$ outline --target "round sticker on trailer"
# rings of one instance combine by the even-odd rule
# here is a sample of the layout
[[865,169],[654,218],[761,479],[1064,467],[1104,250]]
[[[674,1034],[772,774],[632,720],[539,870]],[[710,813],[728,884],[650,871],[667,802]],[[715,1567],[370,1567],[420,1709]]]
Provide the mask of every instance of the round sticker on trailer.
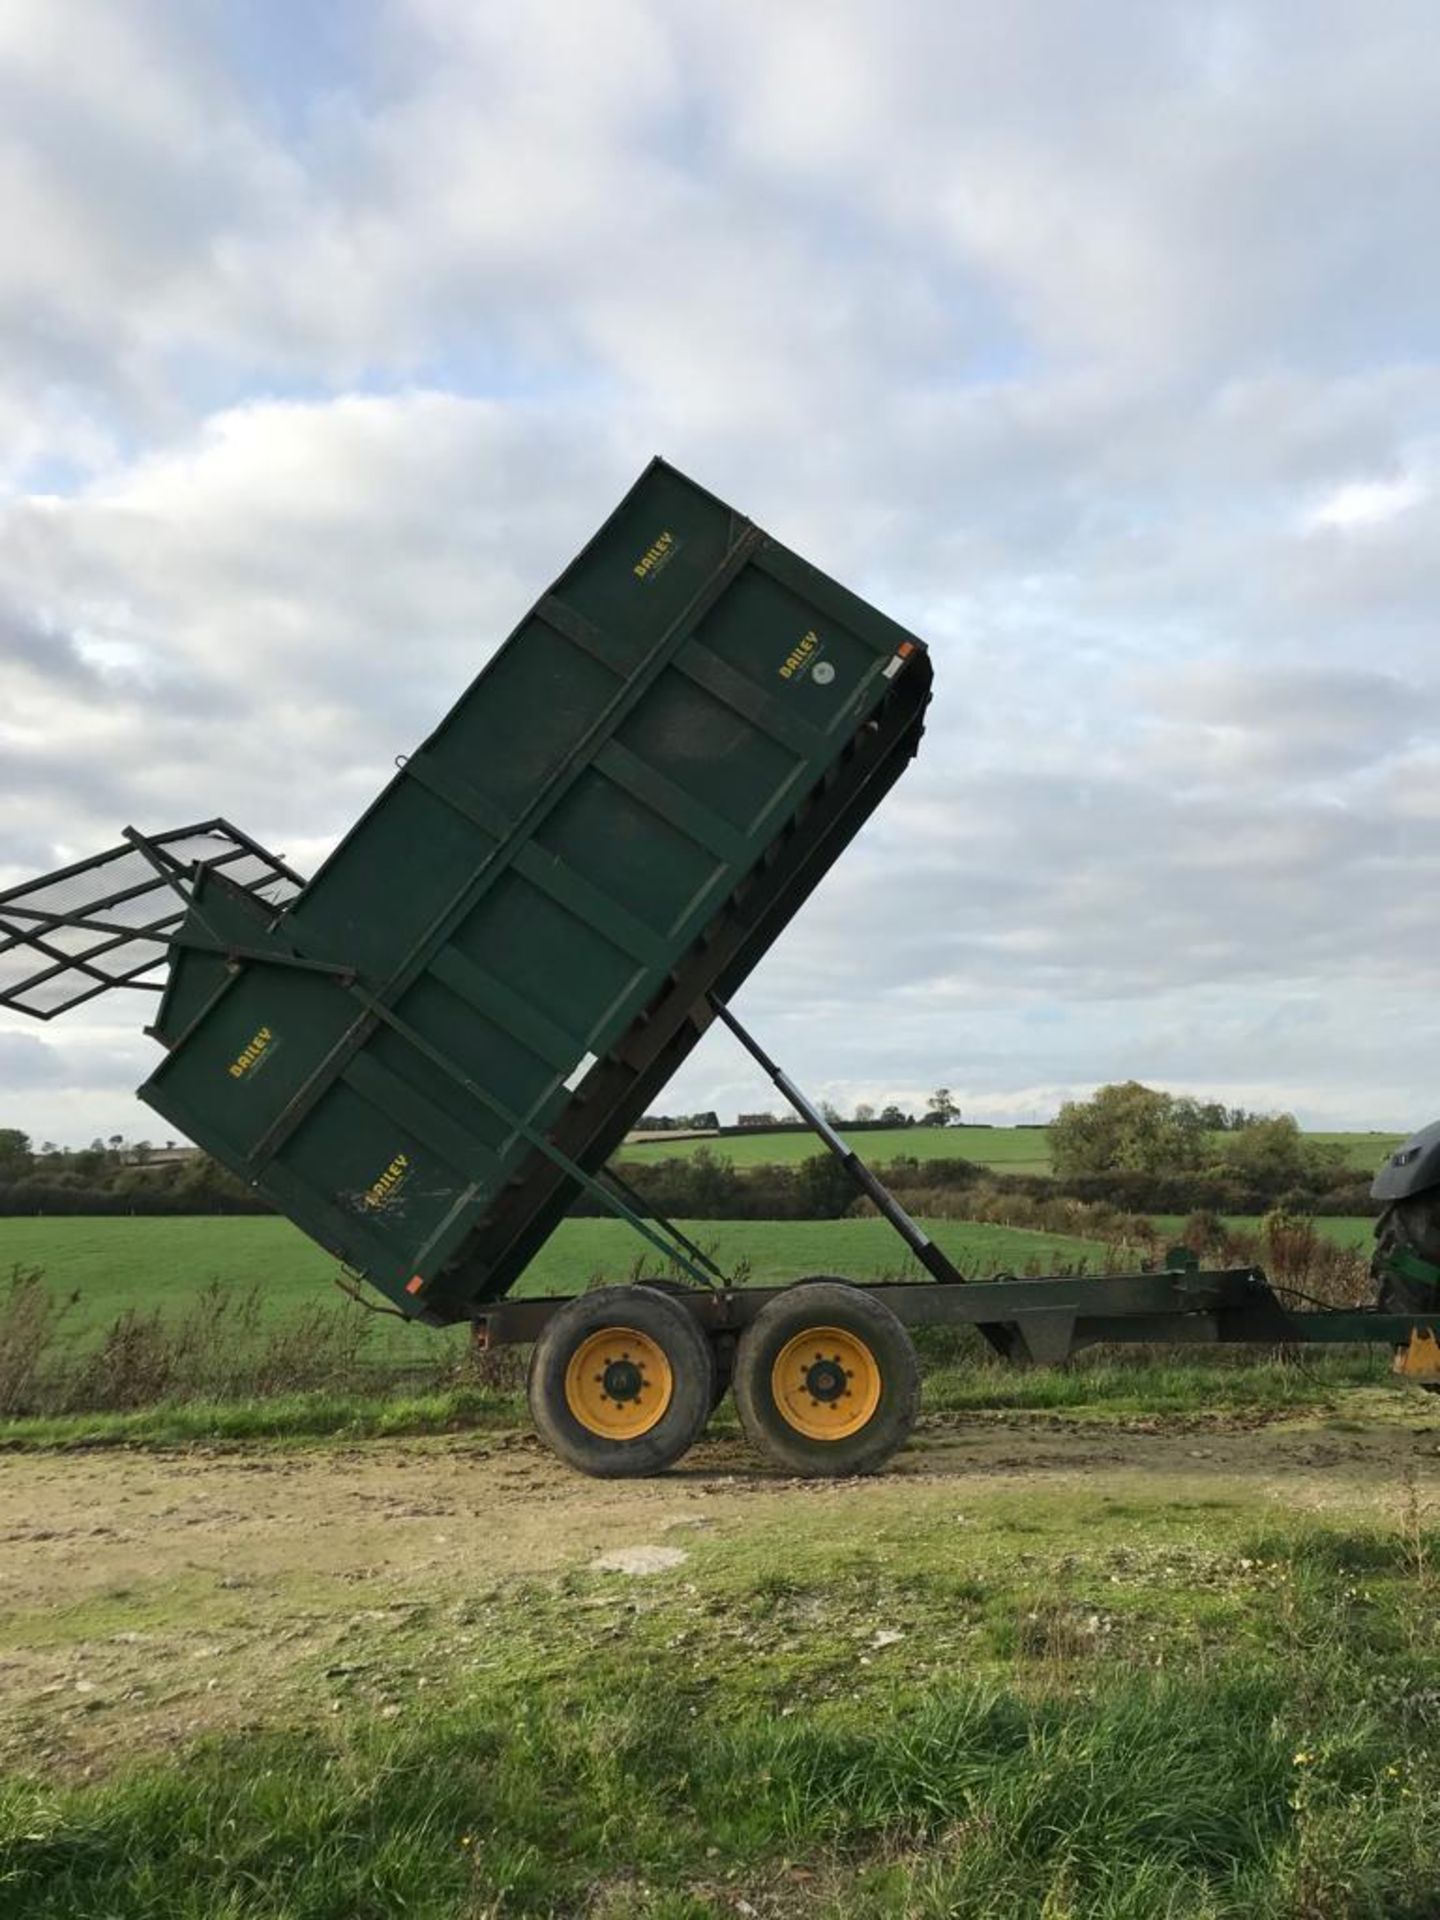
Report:
[[823,660],[816,664],[812,670],[812,678],[818,684],[824,686],[829,685],[835,679],[835,666],[830,662]]

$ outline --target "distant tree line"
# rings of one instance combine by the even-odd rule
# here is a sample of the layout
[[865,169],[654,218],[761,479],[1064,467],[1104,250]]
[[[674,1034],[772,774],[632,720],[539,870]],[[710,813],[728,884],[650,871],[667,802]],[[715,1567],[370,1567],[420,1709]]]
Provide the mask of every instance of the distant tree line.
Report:
[[274,1212],[269,1203],[203,1152],[182,1159],[169,1160],[148,1142],[128,1143],[118,1134],[78,1149],[65,1149],[47,1141],[36,1148],[25,1131],[0,1128],[0,1215],[69,1215],[262,1214]]
[[[1299,1214],[1363,1215],[1373,1213],[1368,1177],[1348,1167],[1341,1150],[1306,1137],[1290,1114],[1262,1115],[1214,1106],[1131,1082],[1102,1087],[1089,1101],[1066,1103],[1050,1130],[1052,1174],[1011,1174],[955,1155],[922,1160],[901,1154],[879,1168],[898,1194],[958,1193],[972,1183],[1037,1201],[1065,1198],[1110,1205],[1135,1213],[1262,1214],[1278,1206]],[[263,1214],[275,1211],[267,1201],[203,1153],[172,1163],[154,1160],[156,1149],[114,1137],[74,1151],[33,1143],[21,1130],[0,1128],[0,1214]],[[794,1164],[736,1167],[720,1145],[660,1160],[625,1164],[626,1182],[663,1215],[702,1219],[817,1219],[841,1217],[855,1204],[857,1193],[836,1161],[822,1152]],[[863,1107],[831,1123],[859,1127],[887,1124],[886,1113],[869,1120]],[[606,1212],[598,1198],[583,1193],[571,1210],[579,1216]],[[1211,1125],[1216,1111],[1227,1116],[1224,1127]],[[930,1112],[945,1111],[937,1096]]]
[[[884,1129],[919,1126],[934,1127],[958,1124],[962,1114],[948,1087],[939,1087],[930,1095],[926,1109],[919,1115],[892,1102],[878,1109],[871,1103],[858,1103],[849,1115],[831,1101],[820,1102],[820,1111],[831,1127],[859,1129]],[[737,1133],[805,1130],[806,1124],[792,1113],[763,1110],[738,1115],[735,1126],[722,1126],[713,1111],[691,1115],[647,1114],[634,1124],[633,1132],[662,1132],[671,1131],[714,1132],[723,1136]]]
[[[885,1182],[913,1212],[935,1211],[966,1218],[960,1198],[966,1188],[983,1189],[989,1201],[1004,1195],[1039,1203],[1068,1200],[1108,1206],[1130,1214],[1264,1215],[1278,1208],[1295,1215],[1365,1216],[1377,1211],[1369,1196],[1369,1178],[1342,1167],[1298,1180],[1286,1165],[1244,1170],[1234,1167],[1184,1173],[1155,1173],[1132,1169],[1065,1175],[1008,1173],[957,1157],[924,1160],[903,1156],[874,1165]],[[671,1218],[768,1220],[839,1218],[858,1206],[859,1195],[840,1165],[825,1153],[791,1165],[736,1166],[721,1151],[705,1148],[692,1155],[625,1167],[627,1184],[659,1213]],[[571,1207],[575,1215],[596,1216],[608,1211],[597,1197],[583,1193]]]

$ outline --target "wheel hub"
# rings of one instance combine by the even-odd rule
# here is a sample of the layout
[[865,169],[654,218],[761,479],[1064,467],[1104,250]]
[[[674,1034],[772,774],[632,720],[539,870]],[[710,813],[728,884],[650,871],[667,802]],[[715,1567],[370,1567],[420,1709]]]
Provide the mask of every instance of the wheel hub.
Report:
[[645,1384],[643,1369],[626,1356],[607,1362],[602,1374],[596,1376],[597,1383],[601,1385],[603,1396],[617,1402],[634,1401],[644,1392]]
[[771,1389],[777,1408],[790,1426],[810,1440],[832,1441],[846,1439],[870,1421],[881,1401],[882,1373],[874,1352],[861,1336],[845,1327],[815,1326],[793,1337],[779,1351],[772,1366]]
[[826,1357],[818,1354],[806,1373],[806,1386],[809,1396],[818,1403],[828,1404],[832,1403],[853,1390],[847,1385],[850,1375],[841,1363],[840,1356]]
[[633,1328],[618,1326],[598,1330],[582,1341],[570,1358],[565,1375],[565,1402],[570,1415],[590,1433],[614,1440],[637,1439],[657,1424],[670,1405],[675,1382],[667,1355],[658,1341]]

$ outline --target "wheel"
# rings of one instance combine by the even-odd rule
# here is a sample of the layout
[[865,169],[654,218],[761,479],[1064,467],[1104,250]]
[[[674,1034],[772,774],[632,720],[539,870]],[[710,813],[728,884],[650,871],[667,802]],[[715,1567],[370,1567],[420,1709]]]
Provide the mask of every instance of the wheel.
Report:
[[[1391,1206],[1377,1221],[1372,1273],[1376,1280],[1376,1305],[1385,1310],[1408,1313],[1422,1313],[1435,1310],[1440,1301],[1436,1285],[1423,1277],[1423,1267],[1440,1268],[1440,1197],[1432,1190]],[[1428,1393],[1440,1393],[1440,1383],[1422,1380],[1417,1383]]]
[[1391,1205],[1376,1223],[1372,1271],[1377,1281],[1377,1303],[1398,1311],[1427,1312],[1440,1303],[1440,1192],[1429,1190]]
[[[736,1336],[728,1331],[707,1336],[711,1347],[715,1370],[715,1381],[712,1396],[711,1413],[719,1407],[731,1387],[735,1362]],[[666,1278],[644,1279],[637,1284],[654,1289],[674,1298],[682,1299],[689,1290],[680,1283]]]
[[643,1285],[602,1289],[580,1296],[553,1315],[534,1346],[527,1393],[535,1429],[557,1455],[578,1470],[597,1477],[633,1477],[660,1473],[687,1452],[702,1431],[712,1409],[715,1363],[707,1338],[684,1306],[664,1293]]
[[862,1288],[841,1281],[817,1280],[794,1286],[765,1306],[739,1339],[733,1387],[742,1425],[750,1442],[792,1473],[813,1477],[863,1474],[877,1471],[908,1438],[919,1407],[919,1369],[913,1341],[892,1311]]

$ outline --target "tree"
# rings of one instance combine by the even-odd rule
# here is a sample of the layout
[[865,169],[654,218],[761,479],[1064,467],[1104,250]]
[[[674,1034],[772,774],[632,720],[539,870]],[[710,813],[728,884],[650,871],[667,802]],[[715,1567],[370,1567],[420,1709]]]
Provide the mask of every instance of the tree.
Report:
[[1049,1132],[1054,1170],[1062,1176],[1119,1170],[1163,1173],[1193,1169],[1201,1164],[1207,1137],[1202,1112],[1195,1100],[1147,1087],[1133,1080],[1101,1087],[1089,1101],[1064,1103]]
[[873,1104],[863,1102],[856,1105],[854,1111],[854,1124],[858,1127],[867,1125],[873,1122],[876,1116],[876,1111]]
[[846,1168],[828,1153],[804,1159],[795,1170],[795,1187],[803,1218],[841,1218],[857,1197],[857,1190]]
[[886,1125],[897,1126],[909,1123],[910,1118],[897,1105],[891,1104],[883,1108],[879,1117],[881,1122]]
[[930,1095],[930,1111],[925,1117],[924,1124],[946,1126],[960,1117],[960,1108],[952,1097],[950,1088],[941,1086]]
[[697,1218],[725,1217],[727,1208],[732,1207],[738,1179],[733,1163],[727,1158],[716,1154],[707,1147],[702,1147],[689,1159],[690,1203]]
[[0,1180],[9,1181],[23,1178],[32,1171],[34,1162],[29,1135],[18,1129],[0,1127]]
[[1259,1184],[1277,1187],[1287,1183],[1301,1187],[1326,1186],[1345,1160],[1341,1149],[1304,1138],[1293,1115],[1283,1113],[1266,1117],[1251,1116],[1222,1146],[1223,1164],[1229,1169]]

